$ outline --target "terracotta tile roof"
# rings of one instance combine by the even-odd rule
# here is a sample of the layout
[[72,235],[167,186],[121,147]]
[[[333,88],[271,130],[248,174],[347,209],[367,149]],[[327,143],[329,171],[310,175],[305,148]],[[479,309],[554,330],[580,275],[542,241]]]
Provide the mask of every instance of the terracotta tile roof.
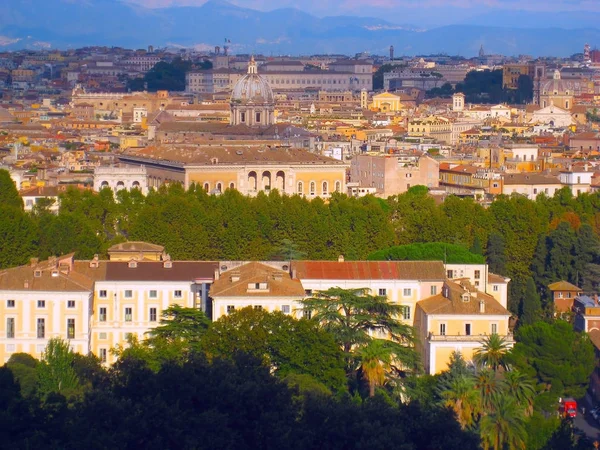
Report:
[[249,146],[242,147],[234,145],[229,149],[227,142],[210,145],[192,146],[179,146],[171,145],[159,147],[148,147],[138,150],[127,151],[127,155],[191,164],[218,166],[235,164],[239,165],[273,163],[335,165],[347,166],[348,163],[300,149],[270,145]]
[[552,291],[576,291],[581,293],[582,289],[566,281],[562,280],[563,281],[556,282],[549,285],[548,284],[548,288]]
[[[444,288],[445,291],[447,287],[447,296],[439,294],[417,302],[417,307],[422,309],[427,315],[503,315],[510,316],[510,312],[491,296],[476,290],[468,283],[461,280],[460,282],[446,281]],[[482,313],[480,304],[482,301],[484,306]],[[466,296],[467,301],[463,300],[463,296]]]
[[445,280],[445,271],[442,261],[351,261],[347,262],[325,261],[294,261],[291,269],[296,271],[297,279],[313,279],[342,280],[361,279],[365,280],[388,279],[417,280]]
[[594,329],[590,331],[589,330],[588,335],[591,341],[596,348],[596,349],[600,350],[600,330],[596,329]]
[[72,292],[92,292],[94,281],[103,279],[105,274],[105,263],[100,263],[98,268],[93,269],[89,267],[89,262],[81,261],[72,262],[72,270],[60,270],[59,261],[72,259],[72,254],[61,257],[54,261],[48,260],[38,263],[11,268],[0,272],[0,290],[35,291],[46,291],[55,292],[59,291]]
[[560,180],[556,177],[551,175],[538,174],[534,173],[516,173],[512,174],[504,174],[504,185],[551,185],[560,184]]
[[508,283],[510,279],[490,272],[488,274],[488,283],[501,284],[506,284]]
[[111,246],[108,250],[109,253],[124,252],[164,252],[164,247],[162,246],[140,241],[128,241]]
[[135,267],[129,267],[129,262],[110,261],[106,263],[106,281],[173,281],[192,282],[197,279],[210,280],[214,279],[214,273],[218,266],[218,262],[190,261],[171,261],[171,268],[166,268],[163,261],[158,262],[150,261],[138,261]]
[[[244,265],[223,273],[217,281],[216,279],[211,287],[210,294],[212,298],[223,297],[283,297],[281,296],[301,298],[305,296],[305,291],[299,279],[292,279],[289,273],[266,265],[258,262],[251,262]],[[254,285],[257,283],[266,283],[266,289],[249,289],[249,285]]]

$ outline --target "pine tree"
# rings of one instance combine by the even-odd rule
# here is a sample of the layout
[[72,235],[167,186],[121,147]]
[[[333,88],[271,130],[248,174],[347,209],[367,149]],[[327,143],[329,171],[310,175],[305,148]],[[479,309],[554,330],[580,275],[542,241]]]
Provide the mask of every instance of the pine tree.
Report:
[[483,251],[482,247],[481,242],[478,235],[475,235],[475,237],[472,245],[470,249],[471,253],[477,254],[479,255],[483,255]]
[[490,272],[496,273],[501,275],[506,273],[505,239],[502,234],[493,231],[489,236],[487,246],[486,256]]
[[10,174],[7,170],[1,169],[0,172],[0,204],[19,208],[23,209],[23,203],[22,199],[19,195],[17,188],[15,184],[10,176]]
[[539,293],[537,291],[535,283],[532,277],[529,277],[526,284],[525,291],[521,306],[521,323],[524,325],[529,325],[540,319],[542,306]]

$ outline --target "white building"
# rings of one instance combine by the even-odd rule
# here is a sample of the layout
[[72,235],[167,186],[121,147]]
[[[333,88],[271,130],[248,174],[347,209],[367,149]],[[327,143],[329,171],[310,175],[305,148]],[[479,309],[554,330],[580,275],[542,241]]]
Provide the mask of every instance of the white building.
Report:
[[122,189],[132,190],[133,189],[140,189],[145,196],[148,191],[147,174],[145,166],[101,166],[94,169],[94,190],[99,191],[105,188],[109,188],[116,192]]
[[573,124],[573,120],[570,112],[553,105],[548,106],[538,110],[533,113],[531,123],[541,123],[557,127],[565,127]]
[[567,169],[560,172],[559,176],[561,184],[570,188],[574,196],[584,193],[590,192],[591,188],[591,183],[594,173],[588,164],[581,166],[572,166]]

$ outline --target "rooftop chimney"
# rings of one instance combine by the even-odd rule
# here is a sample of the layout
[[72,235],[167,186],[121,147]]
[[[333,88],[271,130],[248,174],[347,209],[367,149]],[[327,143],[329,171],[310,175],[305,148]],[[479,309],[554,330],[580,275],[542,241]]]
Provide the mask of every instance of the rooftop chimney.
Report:
[[485,304],[484,300],[480,300],[479,305],[479,312],[481,313],[485,313]]
[[32,258],[31,257],[30,262],[31,267],[35,267],[39,262],[39,258]]
[[344,257],[343,255],[339,255],[338,260],[338,262],[344,262]]
[[214,281],[219,280],[220,276],[220,273],[218,268],[216,268],[214,272]]

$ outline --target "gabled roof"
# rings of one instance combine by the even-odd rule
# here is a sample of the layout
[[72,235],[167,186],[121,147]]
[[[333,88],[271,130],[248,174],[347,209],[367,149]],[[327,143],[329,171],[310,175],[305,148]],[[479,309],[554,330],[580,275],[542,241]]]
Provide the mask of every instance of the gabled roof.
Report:
[[576,291],[581,293],[582,289],[566,281],[562,280],[563,281],[556,282],[549,285],[548,288],[552,291]]
[[139,241],[128,241],[111,246],[108,250],[109,253],[124,252],[163,252],[164,248],[163,246],[145,242]]
[[[223,297],[294,297],[299,298],[304,297],[305,291],[299,279],[292,279],[289,273],[266,265],[258,262],[251,262],[226,272],[220,275],[219,279],[214,281],[209,294],[214,298]],[[267,289],[249,289],[248,286],[258,283],[266,283]]]
[[[470,286],[467,288],[468,283],[447,281],[444,286],[447,296],[439,294],[417,302],[417,308],[421,308],[426,314],[431,315],[500,315],[511,316],[510,312],[499,303],[496,299],[489,295],[476,290]],[[463,301],[463,296],[467,296],[468,301]],[[484,306],[482,313],[481,302]]]
[[291,269],[296,271],[296,276],[301,280],[315,279],[336,280],[392,280],[396,279],[403,280],[445,280],[445,271],[442,261],[350,261],[346,262],[328,261],[294,261]]

